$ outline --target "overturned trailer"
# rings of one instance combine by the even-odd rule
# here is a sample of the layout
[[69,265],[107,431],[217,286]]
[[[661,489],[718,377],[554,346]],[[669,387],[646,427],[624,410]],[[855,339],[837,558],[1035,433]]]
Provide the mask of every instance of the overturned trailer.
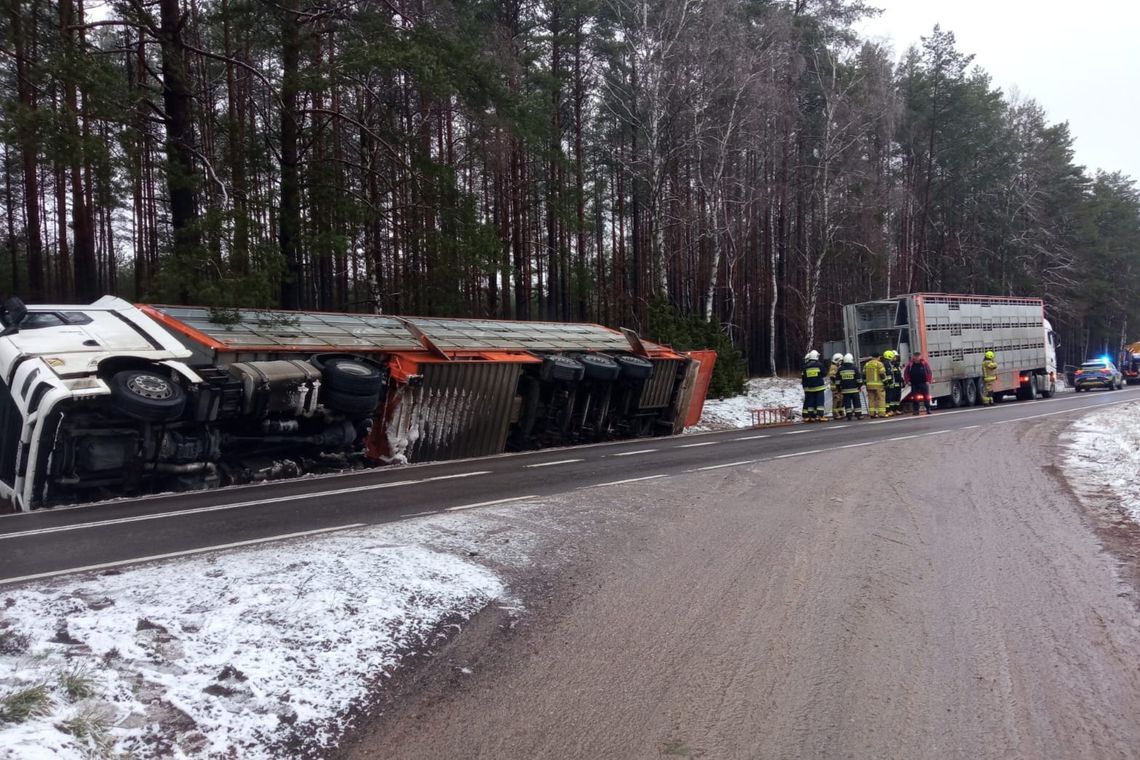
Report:
[[0,506],[19,510],[126,495],[216,487],[371,464],[441,460],[621,438],[676,433],[699,413],[715,353],[684,354],[599,325],[429,318],[142,305],[107,296],[88,306],[27,306],[13,299],[3,308],[4,334],[0,338]]

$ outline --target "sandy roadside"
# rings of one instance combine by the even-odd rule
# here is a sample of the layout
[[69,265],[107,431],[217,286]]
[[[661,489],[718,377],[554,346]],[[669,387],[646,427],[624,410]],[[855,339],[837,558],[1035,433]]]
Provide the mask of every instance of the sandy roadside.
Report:
[[584,525],[582,533],[550,551],[560,556],[518,581],[529,611],[516,625],[499,611],[487,611],[426,665],[407,677],[386,712],[342,750],[347,758],[1115,758],[1140,757],[1140,622],[1131,587],[1118,575],[1117,558],[1102,547],[1095,518],[1078,506],[1050,469],[1058,422],[959,431],[942,436],[598,491],[587,508],[573,495],[545,507]]

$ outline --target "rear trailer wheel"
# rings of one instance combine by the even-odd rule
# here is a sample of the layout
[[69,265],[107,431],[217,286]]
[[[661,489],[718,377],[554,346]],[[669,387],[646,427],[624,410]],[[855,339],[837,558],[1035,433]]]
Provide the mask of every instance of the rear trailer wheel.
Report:
[[109,383],[112,398],[120,411],[130,417],[141,420],[155,422],[169,421],[180,417],[185,407],[186,395],[182,388],[167,377],[150,370],[124,370],[112,376]]
[[951,408],[961,407],[965,399],[965,394],[959,381],[953,380],[950,386],[950,394],[948,397],[947,406]]
[[574,359],[564,356],[545,356],[540,371],[541,379],[546,382],[562,382],[571,383],[580,381],[586,372],[582,363]]
[[621,379],[625,381],[636,382],[647,380],[653,374],[654,366],[651,361],[638,356],[629,356],[621,355],[613,358],[621,370]]
[[1037,375],[1030,375],[1029,379],[1027,395],[1027,400],[1036,400],[1038,397],[1038,390]]
[[577,361],[583,365],[585,378],[591,380],[602,382],[611,382],[617,379],[622,369],[614,360],[607,356],[595,354],[586,354],[575,357]]
[[965,406],[972,406],[977,405],[980,401],[980,396],[977,384],[974,379],[968,379],[963,381],[965,400]]

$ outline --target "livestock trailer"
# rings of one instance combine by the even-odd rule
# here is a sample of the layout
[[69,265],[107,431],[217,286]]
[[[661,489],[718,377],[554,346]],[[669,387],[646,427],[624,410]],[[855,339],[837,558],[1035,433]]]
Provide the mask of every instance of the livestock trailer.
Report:
[[1057,372],[1055,335],[1045,315],[1042,299],[931,293],[917,293],[844,306],[843,313],[846,349],[862,362],[887,349],[898,351],[903,361],[919,350],[928,358],[934,376],[929,393],[944,406],[960,406],[980,403],[982,392],[982,363],[986,350],[994,351],[999,368],[994,389],[995,398],[1010,394],[1022,399],[1052,396],[1056,389]]

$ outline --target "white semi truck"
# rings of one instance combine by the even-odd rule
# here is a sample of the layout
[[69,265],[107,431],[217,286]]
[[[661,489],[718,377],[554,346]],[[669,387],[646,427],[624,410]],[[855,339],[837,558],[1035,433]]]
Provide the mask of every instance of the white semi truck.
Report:
[[930,293],[917,293],[844,306],[845,347],[863,362],[889,348],[898,352],[904,363],[917,350],[926,355],[935,376],[929,391],[941,406],[966,406],[980,403],[982,392],[982,363],[985,352],[992,349],[999,367],[994,388],[995,399],[1010,395],[1023,399],[1053,396],[1057,387],[1056,337],[1044,313],[1044,303],[1041,299]]

